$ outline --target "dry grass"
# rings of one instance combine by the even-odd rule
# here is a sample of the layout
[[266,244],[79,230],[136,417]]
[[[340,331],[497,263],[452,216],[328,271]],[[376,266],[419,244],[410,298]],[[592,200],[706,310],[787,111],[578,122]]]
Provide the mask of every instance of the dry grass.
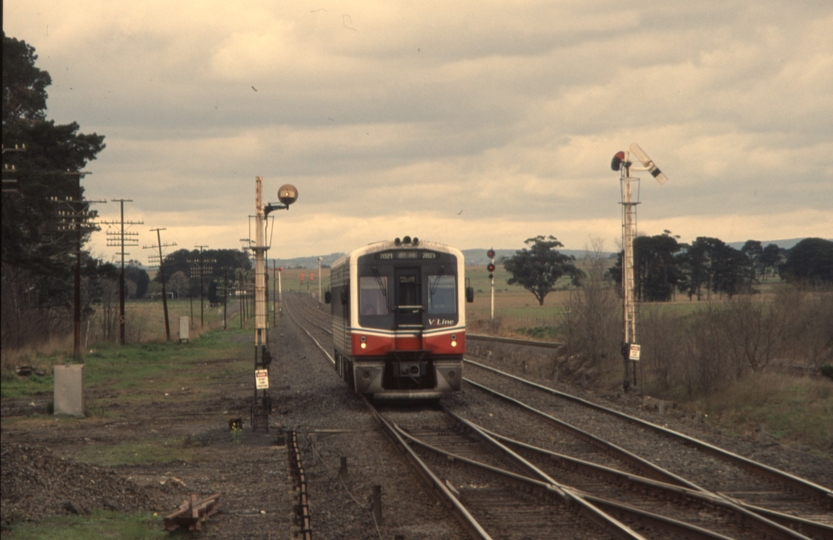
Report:
[[30,345],[20,349],[5,349],[0,353],[2,370],[2,381],[17,379],[16,368],[20,366],[30,366],[51,374],[52,366],[63,363],[72,357],[73,337],[70,335],[61,337],[54,337],[48,341]]
[[762,425],[766,435],[783,443],[806,445],[833,456],[833,384],[830,380],[787,376],[777,373],[758,373],[740,380],[717,394],[692,402],[688,406],[705,411],[721,425],[739,434],[752,436],[759,435]]

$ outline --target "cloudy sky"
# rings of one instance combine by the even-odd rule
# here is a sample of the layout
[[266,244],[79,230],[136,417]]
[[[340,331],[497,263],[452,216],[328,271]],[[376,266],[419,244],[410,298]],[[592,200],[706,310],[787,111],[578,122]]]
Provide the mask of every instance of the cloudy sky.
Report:
[[[249,235],[248,216],[254,213],[255,175],[263,176],[267,200],[275,202],[278,186],[289,182],[299,189],[298,203],[277,215],[270,256],[285,258],[347,251],[373,241],[409,235],[466,248],[520,248],[531,235],[555,235],[570,249],[582,249],[596,238],[613,251],[621,235],[620,175],[610,169],[611,156],[637,142],[670,178],[662,187],[643,172],[637,225],[641,234],[659,234],[667,228],[686,242],[707,235],[729,242],[833,235],[833,4],[830,0],[782,1],[757,0],[639,1],[594,0],[409,2],[373,1],[215,1],[7,0],[3,2],[3,31],[36,47],[38,66],[52,74],[47,115],[60,123],[79,122],[82,132],[104,134],[107,147],[86,169],[93,173],[83,181],[90,199],[127,198],[126,219],[137,221],[141,245],[156,243],[148,229],[165,226],[163,240],[184,247],[238,248]],[[98,256],[112,257],[103,231],[94,235],[92,249]],[[118,204],[97,205],[104,219],[118,218]],[[133,254],[144,261],[148,251]]]

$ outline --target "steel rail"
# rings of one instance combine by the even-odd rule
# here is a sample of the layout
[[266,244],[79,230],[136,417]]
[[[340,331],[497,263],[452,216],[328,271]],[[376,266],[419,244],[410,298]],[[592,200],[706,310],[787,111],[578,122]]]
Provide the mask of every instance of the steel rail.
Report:
[[[425,479],[439,491],[443,499],[454,511],[454,515],[473,538],[483,540],[491,540],[491,537],[456,498],[440,479],[435,476],[427,466],[402,439],[399,435],[377,411],[365,396],[359,395],[368,408],[372,415],[405,453],[408,460]],[[286,310],[290,317],[308,336],[323,353],[334,366],[335,361],[313,336],[295,319],[290,310]]]
[[571,487],[562,485],[531,463],[483,431],[475,424],[450,411],[447,407],[440,405],[447,414],[473,431],[523,468],[536,476],[542,481],[557,488],[572,500],[580,505],[584,514],[615,534],[637,539],[644,538],[629,527],[592,504]]
[[793,530],[818,538],[833,539],[833,527],[819,522],[761,507],[728,497],[724,494],[718,493],[719,496],[734,501],[737,505],[747,509],[750,511],[763,516],[772,521],[788,527]]
[[[310,332],[299,323],[292,314],[290,310],[286,310],[290,317],[297,326],[307,334],[314,343],[322,352],[327,358],[334,367],[335,361],[328,351],[323,348],[318,340],[313,337]],[[288,303],[286,307],[289,307]]]
[[438,491],[442,498],[454,511],[455,516],[461,524],[474,538],[488,540],[492,538],[488,533],[477,521],[451,491],[433,472],[405,441],[402,437],[403,432],[382,416],[364,395],[359,395],[376,421],[382,426],[384,430],[404,452],[408,460],[431,486]]
[[[618,536],[630,538],[644,538],[614,516],[599,507],[604,506],[611,509],[622,515],[628,514],[642,521],[649,521],[659,528],[687,538],[700,539],[727,540],[729,537],[680,520],[657,514],[619,502],[599,497],[557,482],[545,473],[510,450],[490,438],[493,433],[460,417],[451,411],[445,410],[451,417],[460,422],[484,440],[490,443],[522,467],[532,473],[534,477],[524,476],[440,449],[408,433],[394,424],[404,437],[413,443],[450,461],[457,461],[495,477],[502,481],[536,491],[567,504],[578,504],[586,517]],[[697,494],[712,503],[708,496],[699,492],[692,492]],[[670,489],[686,489],[662,483]],[[784,538],[796,538],[792,536]]]
[[[365,396],[359,395],[374,417],[399,446],[404,450],[409,461],[426,480],[438,490],[454,510],[455,515],[460,523],[474,538],[491,540],[491,537],[446,486],[416,454],[402,438],[404,432],[394,427],[376,410]],[[628,531],[631,530],[585,501],[581,503],[584,511],[595,517],[595,521],[606,527],[610,527],[612,522],[620,525]],[[295,318],[289,309],[287,312],[295,323],[299,326],[325,355],[331,363],[335,363],[333,359],[313,336]],[[639,540],[644,540],[644,537],[634,534],[627,534],[627,538],[633,538]],[[577,501],[582,500],[576,496]],[[563,496],[563,491],[559,494]]]
[[[759,528],[763,526],[762,530],[768,532],[776,537],[787,538],[794,538],[807,539],[795,530],[788,527],[789,524],[793,524],[798,530],[810,530],[824,538],[829,537],[832,529],[823,524],[775,512],[770,510],[762,509],[747,504],[740,501],[736,501],[721,494],[714,494],[673,474],[663,469],[648,462],[644,462],[652,469],[660,470],[662,474],[669,474],[673,480],[683,480],[681,481],[689,487],[677,487],[678,490],[694,493],[701,493],[713,500],[715,504],[721,504],[729,508],[735,509],[757,523]],[[655,519],[659,523],[665,523],[676,530],[679,527],[697,529],[699,528],[683,522],[678,522],[672,519],[645,512],[614,501],[610,501],[590,494],[585,494],[572,488],[564,486],[561,491],[572,497],[579,499],[586,497],[608,507],[632,513],[645,513],[644,519]],[[607,412],[611,412],[646,425],[657,428],[664,432],[681,436],[687,440],[701,442],[663,427],[651,423],[613,410],[608,409],[577,397],[554,390],[520,378],[515,376],[470,360],[465,361],[486,369],[552,393],[561,396],[576,400]],[[406,435],[409,438],[413,438],[396,426],[385,426],[385,421],[381,416],[365,397],[361,396],[374,415],[379,415],[377,419],[388,430],[395,429],[387,432],[409,453],[413,451],[404,442],[398,434]],[[446,497],[450,497],[449,501],[460,503],[441,481],[433,475],[424,463],[416,455],[410,456],[409,454],[409,459],[416,459],[414,463],[418,468],[422,467],[426,467],[427,477]],[[552,417],[525,405],[511,397],[503,395],[488,388],[472,381],[465,379],[468,383],[494,394],[500,397],[537,413],[569,428],[577,429]],[[485,440],[489,440],[498,446],[506,448],[495,440],[491,438],[488,431],[459,417],[450,411],[443,407],[450,415],[458,419],[475,431],[481,433]],[[316,345],[324,354],[333,365],[334,361],[330,355],[310,333],[297,321],[292,314],[288,311],[289,315],[293,320],[313,341]],[[591,503],[585,500],[584,502],[588,505],[591,514],[598,512],[597,519],[601,518],[606,526],[610,526],[606,519],[612,518],[599,509],[594,507]],[[630,475],[629,478],[636,479],[662,486],[667,486],[673,489],[674,485],[659,481]],[[589,434],[585,434],[601,442],[607,447],[617,449],[629,454],[629,452]],[[724,538],[710,531],[701,530],[704,532],[696,532],[697,535],[708,534],[712,538]],[[556,482],[547,476],[541,471],[537,471],[549,480],[549,484],[553,487],[558,485]],[[303,318],[311,324],[326,331],[323,327],[314,323],[307,318],[299,314]],[[767,514],[770,519],[761,515],[760,509]],[[595,464],[590,465],[606,469],[606,467]],[[515,453],[507,448],[506,450],[510,455]],[[637,456],[633,456],[640,461],[645,461]],[[520,456],[516,456],[523,462],[526,462]],[[562,456],[567,459],[576,459],[566,456]],[[464,522],[464,525],[468,530],[469,526]],[[530,464],[529,465],[534,470],[538,470]],[[466,458],[459,457],[459,459],[465,460]],[[461,517],[465,522],[465,516]],[[576,431],[583,433],[580,429]],[[486,467],[490,467],[484,464],[481,464]],[[716,447],[717,450],[723,450]],[[420,443],[424,445],[428,443]]]
[[706,491],[705,489],[621,447],[538,410],[516,399],[468,379],[464,378],[465,382],[487,393],[511,403],[552,424],[558,428],[568,432],[580,439],[601,449],[608,454],[641,470],[653,475],[657,478],[669,483],[700,491]]
[[402,437],[421,447],[453,462],[459,462],[498,478],[504,482],[527,489],[531,489],[549,498],[559,500],[566,505],[572,502],[579,504],[586,517],[604,528],[613,528],[613,532],[618,536],[633,539],[644,539],[625,525],[611,517],[569,490],[546,481],[522,475],[443,450],[421,440],[394,424],[394,426]]
[[[757,508],[713,492],[695,490],[624,472],[603,465],[590,462],[527,444],[493,432],[479,425],[481,430],[498,440],[519,449],[558,461],[568,463],[576,469],[580,469],[587,474],[603,477],[613,483],[634,484],[640,488],[660,492],[666,495],[694,500],[698,502],[721,507],[733,513],[747,523],[752,520],[758,530],[776,538],[806,538],[801,535],[805,530],[823,538],[833,537],[833,529],[823,524],[769,510],[763,509],[767,515],[761,515]],[[590,498],[598,496],[578,490]]]
[[493,342],[526,346],[540,347],[544,348],[557,349],[563,347],[563,343],[537,341],[512,338],[507,338],[477,334],[471,334],[467,333],[466,335],[467,339],[471,340]]
[[465,362],[495,373],[557,396],[564,398],[643,426],[672,437],[682,440],[686,443],[738,464],[756,473],[765,475],[824,502],[833,509],[833,490],[783,471],[755,461],[681,433],[630,415],[548,387],[535,383],[514,375],[472,360],[464,359]]
[[[307,317],[302,313],[300,309],[298,309],[298,315],[312,325],[331,335],[332,335],[332,330],[324,327],[314,322]],[[294,303],[295,302],[294,298],[292,302],[287,302],[287,308],[291,303],[293,309],[297,309]]]

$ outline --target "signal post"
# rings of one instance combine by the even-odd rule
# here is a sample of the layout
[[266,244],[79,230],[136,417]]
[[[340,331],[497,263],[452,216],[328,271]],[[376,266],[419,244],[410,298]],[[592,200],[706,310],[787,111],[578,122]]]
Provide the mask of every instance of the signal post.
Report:
[[495,293],[494,280],[494,273],[496,268],[494,262],[495,253],[494,249],[489,249],[487,252],[487,256],[489,257],[490,261],[487,267],[489,274],[491,294],[491,305],[490,312],[491,320],[494,320],[494,297]]
[[[619,151],[615,154],[611,163],[612,170],[620,172],[620,184],[622,203],[622,239],[623,247],[622,270],[623,304],[623,340],[621,349],[624,365],[624,375],[623,388],[626,393],[631,383],[628,377],[628,361],[633,363],[633,385],[637,386],[637,377],[636,364],[640,359],[641,348],[637,340],[637,305],[635,293],[634,257],[633,244],[637,233],[636,224],[636,207],[639,203],[639,178],[629,176],[631,170],[648,171],[662,186],[668,179],[638,145],[634,143],[630,147],[630,152]],[[631,161],[631,153],[641,162],[642,167],[634,167]],[[636,187],[635,194],[633,187],[634,182]]]
[[290,204],[297,200],[297,189],[288,183],[278,190],[279,204],[268,203],[264,206],[262,199],[262,178],[256,176],[256,239],[250,248],[255,254],[255,274],[254,278],[255,306],[255,380],[254,402],[251,407],[251,421],[253,432],[262,429],[268,432],[268,422],[271,409],[271,398],[268,394],[269,384],[269,368],[272,358],[268,349],[268,332],[266,274],[266,251],[270,248],[266,241],[266,222],[269,212],[278,209],[288,209]]

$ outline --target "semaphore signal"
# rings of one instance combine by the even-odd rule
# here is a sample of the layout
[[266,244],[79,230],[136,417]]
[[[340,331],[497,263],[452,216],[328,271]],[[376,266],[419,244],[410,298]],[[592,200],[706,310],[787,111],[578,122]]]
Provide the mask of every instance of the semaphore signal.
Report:
[[[629,176],[631,170],[648,171],[662,186],[667,180],[666,176],[637,144],[632,143],[629,152],[620,151],[615,154],[611,162],[612,171],[620,171],[620,184],[622,203],[622,239],[623,247],[622,270],[623,305],[623,340],[621,350],[624,363],[624,376],[623,387],[626,393],[630,385],[628,374],[628,362],[633,361],[633,382],[636,387],[636,363],[640,358],[640,345],[638,344],[636,327],[637,307],[635,295],[634,257],[633,244],[637,233],[636,224],[636,207],[639,203],[639,178]],[[632,153],[639,161],[642,167],[634,167],[631,158]],[[636,183],[636,198],[633,194],[632,182]]]

